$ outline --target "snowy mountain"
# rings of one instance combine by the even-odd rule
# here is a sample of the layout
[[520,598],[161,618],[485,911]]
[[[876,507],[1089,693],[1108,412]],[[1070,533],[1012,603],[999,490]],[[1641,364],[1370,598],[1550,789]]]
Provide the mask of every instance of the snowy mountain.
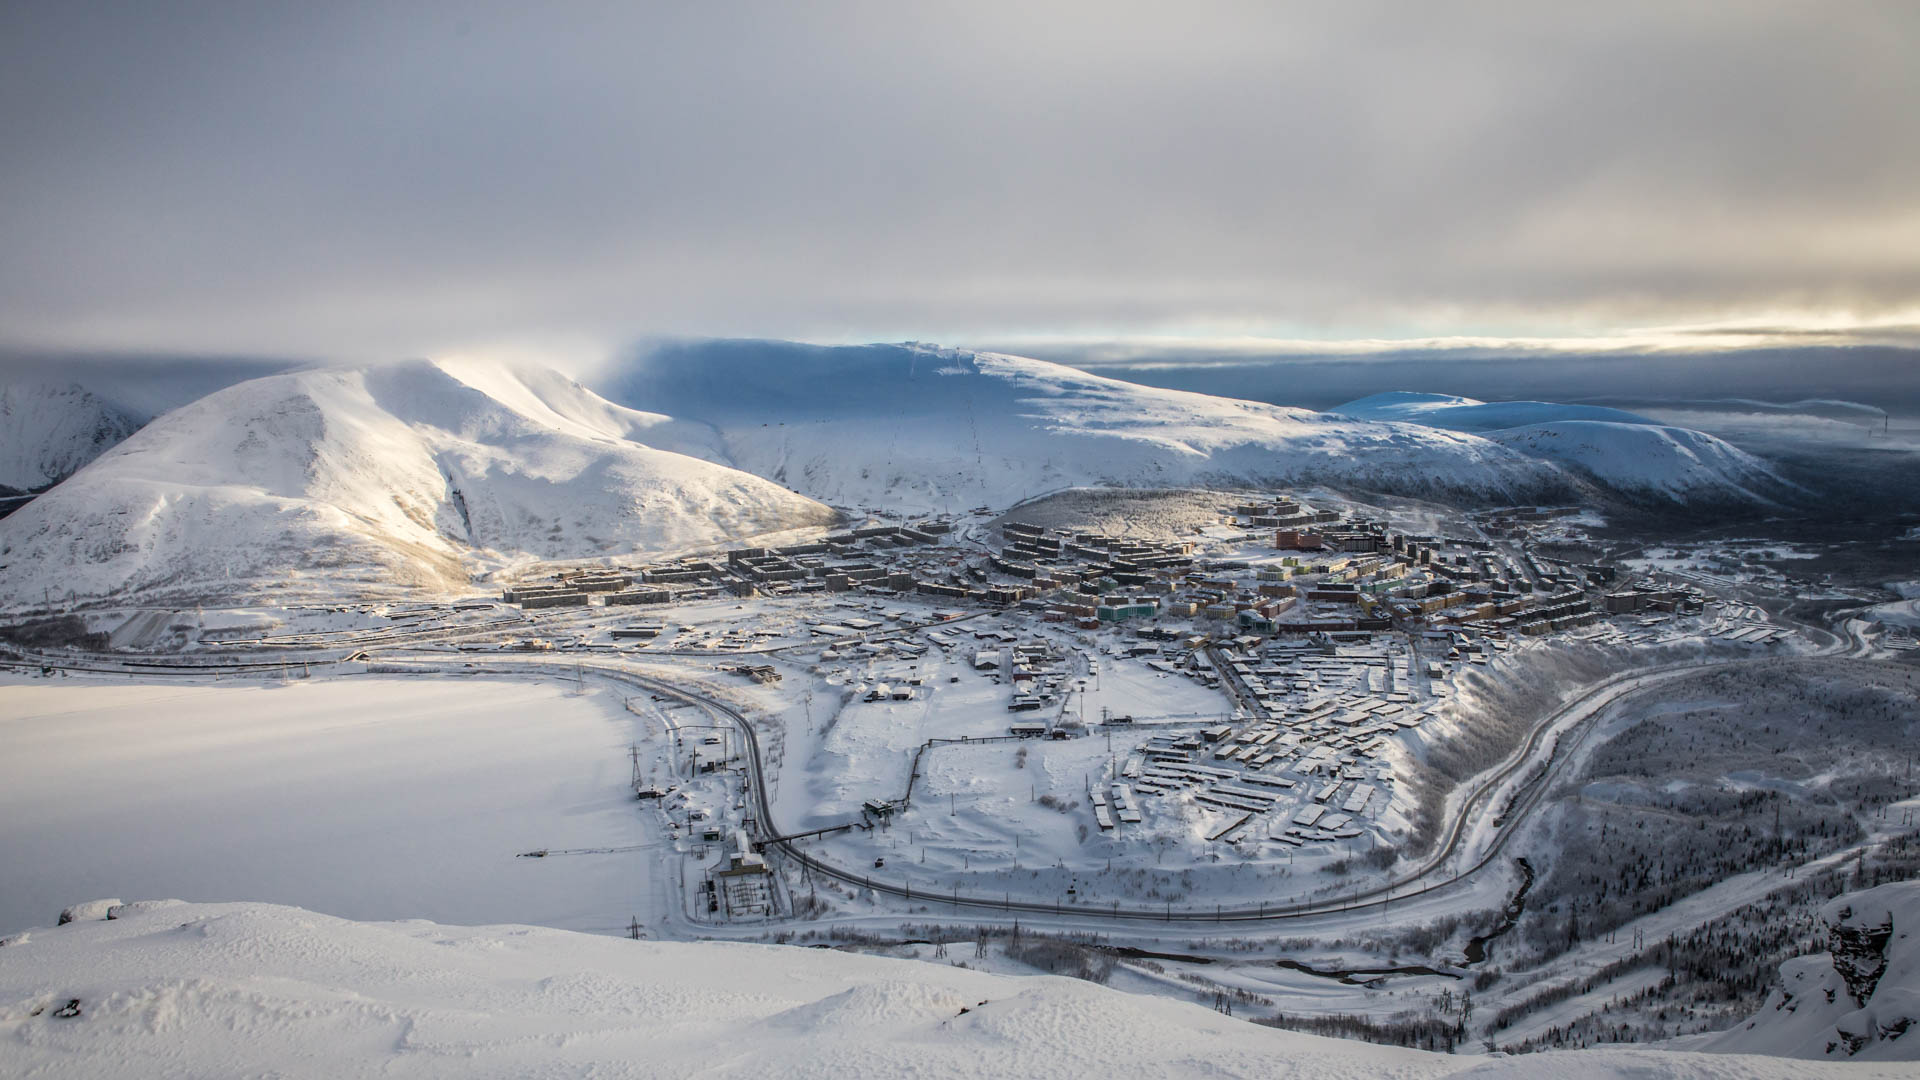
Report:
[[42,354],[0,348],[0,488],[33,492],[65,478],[159,415],[241,381],[293,369],[293,362],[237,358]]
[[0,383],[0,486],[22,492],[38,490],[65,478],[136,431],[145,420],[74,383],[35,378]]
[[1633,413],[1606,407],[1562,404],[1538,401],[1510,401],[1489,403],[1469,397],[1396,391],[1378,394],[1339,405],[1328,411],[1334,414],[1372,420],[1417,423],[1426,426],[1471,432],[1486,432],[1504,428],[1568,421],[1603,421],[1636,424],[1654,424],[1652,420]]
[[1725,1032],[1676,1040],[1675,1045],[1693,1049],[1842,1061],[1920,1061],[1920,881],[1893,882],[1834,899],[1821,908],[1821,921],[1828,934],[1829,952],[1796,958],[1781,965],[1782,985],[1751,1020]]
[[440,588],[465,585],[472,570],[517,559],[584,557],[698,544],[831,521],[829,509],[759,478],[642,443],[653,436],[697,448],[703,431],[610,404],[552,371],[414,362],[353,370],[323,369],[271,376],[234,385],[162,416],[0,524],[0,598],[18,602],[46,595],[94,597],[136,590],[227,593],[319,575],[333,581]]
[[636,941],[520,926],[452,927],[422,921],[362,924],[271,904],[103,903],[71,908],[75,922],[16,935],[0,944],[0,1052],[10,1074],[97,1077],[284,1075],[339,1077],[708,1076],[793,1077],[1248,1077],[1334,1080],[1468,1075],[1491,1080],[1539,1076],[1673,1078],[1893,1077],[1897,1068],[1627,1049],[1601,1049],[1496,1059],[1398,1049],[1268,1029],[1181,1001],[1132,995],[1065,978],[994,975],[947,965],[784,946]]
[[1785,487],[1764,461],[1712,435],[1686,428],[1667,426],[1637,414],[1611,408],[1536,401],[1486,402],[1458,396],[1391,391],[1335,406],[1332,413],[1374,420],[1412,423],[1447,430],[1476,433],[1536,459],[1552,462],[1595,484],[1630,496],[1675,501],[1764,501]]
[[1377,423],[1259,403],[1146,387],[1027,358],[908,345],[829,348],[777,342],[721,341],[667,346],[602,374],[597,388],[614,400],[712,424],[728,463],[835,505],[947,510],[1006,505],[1063,488],[1086,486],[1155,487],[1324,483],[1356,490],[1508,501],[1564,494],[1573,487],[1558,468],[1481,437],[1408,424]]
[[1590,420],[1565,420],[1485,432],[1485,437],[1539,459],[1552,461],[1596,483],[1619,492],[1683,502],[1723,500],[1759,502],[1782,490],[1786,484],[1760,459],[1710,434],[1682,427]]

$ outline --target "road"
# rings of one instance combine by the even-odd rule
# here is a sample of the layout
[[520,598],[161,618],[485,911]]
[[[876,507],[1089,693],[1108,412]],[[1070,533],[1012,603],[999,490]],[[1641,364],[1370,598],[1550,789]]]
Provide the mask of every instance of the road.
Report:
[[[1378,908],[1463,887],[1497,861],[1513,838],[1519,834],[1602,710],[1620,699],[1677,677],[1770,662],[1770,657],[1727,661],[1690,662],[1625,673],[1597,683],[1544,719],[1507,761],[1481,778],[1460,802],[1433,853],[1413,871],[1396,880],[1361,891],[1318,901],[1230,908],[1124,907],[1117,903],[1104,906],[1017,900],[1005,896],[923,890],[841,866],[804,850],[789,840],[763,840],[763,845],[811,871],[876,894],[967,909],[1133,921],[1229,923],[1269,923]],[[774,819],[756,732],[745,716],[730,705],[698,691],[612,664],[582,661],[578,669],[698,708],[712,717],[735,725],[746,744],[747,791],[762,838],[778,838],[783,831]],[[489,670],[572,676],[576,665],[488,658],[475,664]],[[1499,821],[1476,830],[1476,817],[1487,815],[1509,783],[1542,763],[1546,771],[1519,791]],[[1468,857],[1465,866],[1449,867],[1461,853]],[[1478,832],[1486,838],[1479,846],[1470,842]]]
[[[876,894],[985,911],[1079,917],[1096,920],[1225,923],[1269,923],[1371,909],[1464,888],[1496,861],[1529,819],[1605,707],[1629,695],[1690,674],[1772,662],[1772,658],[1688,662],[1624,673],[1595,684],[1542,720],[1506,761],[1478,779],[1456,803],[1435,849],[1417,868],[1397,879],[1361,891],[1315,901],[1230,908],[1125,907],[1030,901],[958,892],[932,892],[837,865],[784,839],[774,816],[757,733],[745,715],[724,701],[601,657],[524,658],[494,654],[462,654],[457,661],[478,670],[570,678],[582,671],[694,707],[739,731],[745,748],[746,790],[765,847],[811,871]],[[270,674],[294,665],[331,666],[343,658],[212,664],[131,664],[111,658],[35,655],[24,659],[65,670],[134,675]],[[403,664],[444,665],[450,657],[418,654],[394,657]],[[1503,792],[1508,805],[1496,812]]]

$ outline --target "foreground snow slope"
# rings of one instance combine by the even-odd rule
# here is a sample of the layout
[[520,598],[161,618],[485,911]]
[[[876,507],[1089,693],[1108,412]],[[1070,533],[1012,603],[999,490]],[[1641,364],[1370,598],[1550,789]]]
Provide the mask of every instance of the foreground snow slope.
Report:
[[1761,1053],[1811,1059],[1920,1062],[1920,880],[1885,884],[1835,899],[1823,906],[1820,917],[1828,936],[1829,951],[1787,961],[1781,965],[1782,985],[1751,1020],[1725,1032],[1676,1040],[1676,1046],[1739,1053]]
[[720,434],[727,462],[836,505],[905,506],[945,510],[1010,504],[1061,488],[1083,486],[1154,487],[1323,483],[1363,490],[1495,500],[1530,499],[1570,490],[1559,469],[1477,436],[1412,425],[1375,423],[1291,408],[1137,385],[1031,359],[909,345],[830,348],[777,342],[723,341],[668,346],[602,374],[597,385],[611,399],[713,424]]
[[269,1075],[344,1077],[635,1076],[865,1077],[1124,1076],[1311,1078],[1535,1077],[1872,1077],[1896,1075],[1893,1069],[1640,1051],[1592,1051],[1496,1061],[1387,1048],[1264,1029],[1187,1003],[1130,995],[1062,978],[997,976],[935,964],[777,946],[632,941],[523,927],[454,928],[425,922],[357,924],[285,906],[157,902],[118,906],[100,903],[75,908],[75,923],[16,936],[0,949],[0,1069],[13,1076],[110,1077]]
[[525,557],[568,558],[685,546],[830,521],[829,509],[757,477],[639,442],[651,435],[697,449],[700,433],[662,417],[613,406],[551,371],[413,362],[354,370],[317,370],[265,377],[226,388],[162,416],[0,525],[0,603],[55,597],[92,597],[143,589],[227,593],[289,579],[292,573],[323,574],[333,581],[444,588],[464,585],[473,569]]
[[28,379],[0,383],[0,486],[23,491],[36,490],[65,478],[138,429],[143,420],[74,383],[56,380]]

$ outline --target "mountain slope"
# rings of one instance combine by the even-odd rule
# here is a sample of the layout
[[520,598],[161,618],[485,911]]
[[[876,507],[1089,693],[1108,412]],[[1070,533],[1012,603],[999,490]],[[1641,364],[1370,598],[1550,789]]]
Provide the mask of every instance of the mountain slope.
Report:
[[1335,414],[1475,433],[1536,459],[1552,462],[1596,484],[1633,497],[1672,501],[1765,501],[1786,486],[1762,460],[1714,436],[1691,429],[1664,425],[1637,414],[1605,407],[1534,401],[1485,402],[1458,396],[1391,391],[1350,402],[1332,409]]
[[1691,429],[1643,423],[1623,423],[1592,420],[1566,420],[1485,432],[1485,437],[1536,458],[1553,461],[1601,485],[1623,493],[1684,502],[1706,500],[1762,501],[1785,486],[1762,460],[1714,436]]
[[1327,410],[1335,414],[1373,420],[1417,423],[1427,426],[1467,432],[1486,432],[1504,428],[1574,420],[1650,424],[1656,421],[1622,410],[1598,406],[1572,405],[1538,401],[1507,401],[1490,403],[1471,398],[1447,395],[1394,391],[1352,401]]
[[24,492],[38,490],[67,477],[138,429],[145,420],[106,401],[76,383],[27,378],[0,384],[0,486]]
[[1283,1080],[1569,1077],[1705,1078],[1893,1077],[1894,1068],[1619,1049],[1556,1053],[1501,1060],[1391,1048],[1268,1029],[1181,1001],[1132,995],[1065,978],[992,975],[951,966],[784,946],[636,941],[527,927],[449,927],[426,922],[354,923],[285,906],[159,902],[113,906],[104,901],[74,909],[77,921],[8,938],[0,955],[0,1042],[11,1070],[26,1075],[109,1077],[273,1075],[392,1078],[529,1076],[926,1078],[1031,1077],[1256,1077]]
[[1783,984],[1752,1019],[1727,1031],[1675,1040],[1674,1046],[1733,1053],[1758,1053],[1800,1058],[1858,1061],[1920,1061],[1920,881],[1888,883],[1837,898],[1823,906],[1820,917],[1828,936],[1829,951],[1787,961],[1780,968]]
[[354,370],[315,370],[261,378],[226,388],[156,420],[0,525],[0,600],[38,600],[44,595],[91,597],[157,588],[195,594],[290,584],[315,573],[337,582],[446,588],[465,584],[472,569],[524,557],[569,558],[683,546],[830,521],[827,508],[745,473],[639,443],[651,432],[691,445],[699,435],[661,416],[617,408],[552,372],[414,362]]
[[1529,499],[1572,489],[1560,470],[1479,437],[1410,425],[1373,423],[1297,409],[1140,386],[1026,358],[907,345],[828,348],[776,342],[721,341],[667,346],[603,374],[598,387],[611,399],[713,424],[728,463],[836,505],[902,506],[948,510],[983,504],[998,506],[1073,486],[1155,487],[1326,483],[1361,490],[1486,500]]

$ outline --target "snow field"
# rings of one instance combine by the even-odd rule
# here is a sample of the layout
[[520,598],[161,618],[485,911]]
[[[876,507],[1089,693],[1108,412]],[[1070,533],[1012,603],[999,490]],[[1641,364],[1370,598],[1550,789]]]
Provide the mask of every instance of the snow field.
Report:
[[290,683],[49,680],[7,676],[0,686],[0,850],[19,868],[0,892],[0,929],[43,924],[79,894],[260,899],[364,918],[424,917],[464,923],[516,921],[609,931],[646,912],[659,859],[646,853],[528,860],[513,857],[530,849],[636,845],[651,838],[627,788],[629,742],[644,735],[613,693],[572,696],[564,685],[512,681],[350,677]]
[[924,963],[787,947],[622,940],[519,926],[451,927],[425,922],[359,923],[272,905],[149,902],[121,906],[110,921],[84,921],[10,938],[0,970],[0,1035],[9,1068],[30,1075],[149,1077],[159,1068],[189,1075],[236,1075],[278,1069],[325,1077],[479,1077],[531,1075],[829,1077],[1133,1076],[1401,1080],[1446,1076],[1755,1080],[1832,1076],[1865,1080],[1906,1075],[1898,1068],[1620,1049],[1497,1060],[1386,1048],[1267,1029],[1192,1004],[1118,992],[1067,978],[1017,978]]

